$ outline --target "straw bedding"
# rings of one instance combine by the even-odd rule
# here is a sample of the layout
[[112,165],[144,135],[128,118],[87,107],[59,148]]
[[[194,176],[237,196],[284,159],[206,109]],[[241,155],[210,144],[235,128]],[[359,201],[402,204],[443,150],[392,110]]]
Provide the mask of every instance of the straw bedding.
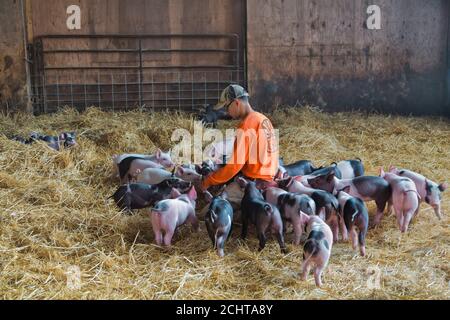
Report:
[[[395,216],[385,217],[380,227],[369,231],[367,243],[367,257],[363,258],[353,251],[349,243],[339,243],[333,247],[330,263],[324,274],[325,285],[318,290],[311,274],[306,282],[299,281],[302,248],[291,244],[292,235],[287,235],[289,254],[282,255],[274,238],[270,238],[264,251],[258,254],[256,236],[251,233],[245,243],[239,239],[240,228],[236,227],[225,249],[226,256],[221,260],[213,250],[204,225],[199,233],[192,233],[189,226],[181,227],[174,239],[172,249],[164,250],[154,245],[150,219],[145,209],[130,217],[122,215],[111,201],[104,201],[117,189],[117,181],[111,178],[111,155],[126,152],[149,153],[158,147],[167,150],[172,146],[170,138],[174,128],[185,128],[193,132],[194,119],[187,114],[109,113],[92,108],[82,114],[67,108],[57,114],[37,117],[21,114],[0,116],[0,185],[0,297],[7,299],[298,299],[449,299],[450,263],[450,195],[446,191],[443,198],[443,221],[438,221],[430,207],[424,204],[407,234],[401,235],[395,224]],[[418,171],[437,182],[450,181],[450,124],[448,119],[404,117],[350,113],[327,114],[312,108],[278,109],[269,117],[280,131],[281,154],[286,163],[309,158],[319,167],[337,160],[358,157],[364,160],[367,174],[376,174],[379,166],[392,164]],[[56,134],[65,130],[76,130],[79,135],[77,148],[56,152],[39,143],[29,146],[6,139],[9,134],[27,134],[32,131]],[[68,277],[73,267],[79,268],[81,279],[78,287],[68,286]],[[220,122],[220,128],[233,128],[234,122]],[[375,212],[374,204],[368,204],[371,215]],[[380,286],[373,286],[378,276]]]

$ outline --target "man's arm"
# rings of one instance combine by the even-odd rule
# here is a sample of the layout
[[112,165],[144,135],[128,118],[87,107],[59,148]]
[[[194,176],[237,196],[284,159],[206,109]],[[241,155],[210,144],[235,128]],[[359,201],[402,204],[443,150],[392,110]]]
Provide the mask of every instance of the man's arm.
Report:
[[244,135],[240,137],[238,135],[235,140],[233,151],[232,155],[230,159],[232,162],[227,163],[226,165],[209,176],[203,180],[202,185],[204,190],[212,186],[224,184],[230,180],[240,172],[248,160],[248,144],[247,137]]

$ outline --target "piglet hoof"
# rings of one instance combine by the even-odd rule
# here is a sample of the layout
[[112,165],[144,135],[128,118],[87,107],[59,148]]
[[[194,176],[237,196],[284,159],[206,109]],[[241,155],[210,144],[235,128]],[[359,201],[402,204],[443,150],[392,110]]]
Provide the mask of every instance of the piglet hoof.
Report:
[[284,254],[288,254],[289,253],[288,249],[284,247],[285,248],[281,248],[281,253]]
[[365,258],[366,252],[365,246],[361,246],[360,249],[360,254],[363,258],[364,256]]
[[218,250],[218,252],[217,253],[220,258],[223,258],[225,255],[223,250]]

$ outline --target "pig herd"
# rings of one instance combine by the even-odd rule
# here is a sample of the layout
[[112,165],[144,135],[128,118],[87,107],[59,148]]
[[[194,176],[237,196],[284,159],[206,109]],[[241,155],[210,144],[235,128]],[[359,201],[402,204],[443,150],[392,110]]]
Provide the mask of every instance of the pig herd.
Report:
[[[441,194],[447,187],[446,183],[438,184],[415,172],[390,166],[388,173],[381,167],[379,176],[366,176],[363,163],[360,159],[342,161],[326,167],[316,168],[311,161],[303,160],[286,166],[280,158],[279,170],[273,182],[262,187],[258,182],[239,175],[220,189],[215,196],[208,192],[203,194],[208,204],[201,212],[210,239],[219,256],[225,256],[225,245],[234,226],[241,224],[241,238],[246,239],[249,226],[254,226],[259,242],[259,250],[264,250],[268,233],[272,233],[278,243],[282,253],[287,253],[285,235],[291,233],[287,227],[292,227],[294,245],[299,245],[303,242],[302,278],[305,279],[312,267],[317,287],[322,285],[321,276],[329,261],[333,244],[341,240],[350,242],[354,250],[358,249],[361,256],[366,256],[366,237],[369,227],[369,213],[365,202],[374,201],[378,210],[370,224],[373,228],[379,224],[386,210],[390,213],[393,206],[400,231],[407,232],[410,222],[418,214],[421,201],[432,206],[437,217],[441,219]],[[134,210],[147,208],[150,215],[156,244],[160,246],[170,246],[177,227],[187,223],[199,231],[199,219],[196,214],[197,194],[202,177],[209,175],[220,167],[217,161],[209,160],[199,165],[186,164],[176,167],[169,154],[158,150],[154,155],[126,154],[113,157],[113,175],[120,180],[120,186],[112,197],[120,209],[129,214]]]

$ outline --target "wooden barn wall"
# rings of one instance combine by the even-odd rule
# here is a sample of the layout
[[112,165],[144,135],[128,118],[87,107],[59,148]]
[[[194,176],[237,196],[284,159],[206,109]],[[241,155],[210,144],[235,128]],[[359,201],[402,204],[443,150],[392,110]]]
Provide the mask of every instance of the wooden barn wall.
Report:
[[[440,114],[449,113],[444,104],[446,95],[445,84],[447,65],[447,51],[449,4],[447,0],[379,0],[375,1],[361,0],[341,0],[329,1],[307,0],[247,0],[248,22],[248,79],[254,105],[267,109],[275,105],[294,105],[298,103],[310,103],[331,111],[352,109],[375,110],[391,113]],[[371,3],[381,7],[381,30],[369,30],[364,26],[368,16],[366,11]]]
[[[125,1],[121,0],[31,0],[33,16],[33,32],[34,36],[49,34],[125,34],[170,33],[242,33],[242,27],[239,23],[244,0],[129,0]],[[68,31],[66,27],[66,8],[73,4],[80,6],[82,19],[81,30]],[[235,16],[236,20],[232,21],[229,16]]]
[[[92,35],[102,34],[131,35],[156,34],[171,34],[234,33],[239,35],[241,40],[240,46],[244,47],[245,30],[244,26],[245,18],[245,0],[107,0],[31,0],[33,27],[33,33],[34,37],[45,35],[87,34]],[[69,30],[66,26],[66,8],[73,3],[81,8],[81,30]],[[159,62],[163,64],[189,64],[194,60],[199,60],[198,54],[188,54],[182,55],[173,54],[171,58],[165,54]],[[170,48],[196,47],[195,41],[175,39],[170,40],[162,39],[158,45]],[[95,62],[95,54],[75,57],[80,64]],[[74,39],[73,44],[79,45],[79,41]],[[239,58],[244,59],[244,50]],[[125,55],[121,55],[117,59],[122,60]],[[154,42],[150,43],[142,45],[152,46]],[[208,55],[199,58],[207,59]],[[70,45],[66,40],[65,45]],[[121,47],[119,42],[116,47]]]
[[25,110],[26,106],[26,84],[25,59],[23,32],[21,4],[19,0],[0,0],[0,111],[11,111],[19,109]]

